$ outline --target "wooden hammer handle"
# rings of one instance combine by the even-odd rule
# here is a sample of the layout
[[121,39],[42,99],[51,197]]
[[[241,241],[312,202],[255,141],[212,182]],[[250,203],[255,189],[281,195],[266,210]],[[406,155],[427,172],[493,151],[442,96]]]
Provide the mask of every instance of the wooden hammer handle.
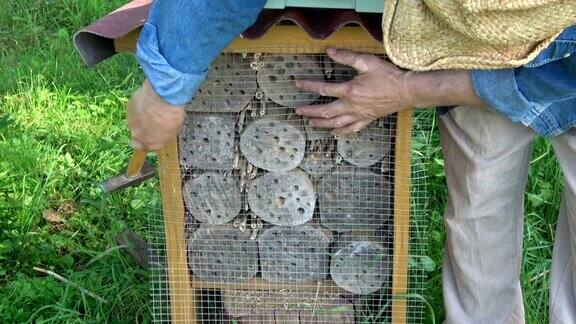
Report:
[[132,156],[128,164],[126,171],[126,175],[129,179],[130,178],[134,177],[140,174],[141,169],[145,161],[147,154],[147,152],[145,151],[134,149]]

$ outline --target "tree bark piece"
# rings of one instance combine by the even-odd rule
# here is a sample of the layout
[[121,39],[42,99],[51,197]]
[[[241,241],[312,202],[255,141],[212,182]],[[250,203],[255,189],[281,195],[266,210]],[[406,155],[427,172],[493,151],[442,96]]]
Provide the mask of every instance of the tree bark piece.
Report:
[[258,269],[258,250],[256,240],[250,240],[250,231],[243,232],[230,225],[221,225],[219,226],[205,226],[198,229],[188,243],[188,257],[190,266],[194,274],[205,282],[232,283],[243,283],[255,276]]
[[274,227],[267,230],[261,235],[258,241],[262,278],[270,282],[289,283],[299,283],[322,280],[326,278],[328,274],[329,260],[329,250],[330,240],[322,231],[306,225],[301,226],[287,227]]

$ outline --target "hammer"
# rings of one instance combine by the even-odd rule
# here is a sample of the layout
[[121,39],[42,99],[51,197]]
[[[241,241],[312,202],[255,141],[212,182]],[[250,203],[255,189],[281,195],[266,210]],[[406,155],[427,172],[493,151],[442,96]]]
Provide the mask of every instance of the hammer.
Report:
[[134,149],[132,156],[125,171],[117,176],[108,179],[100,184],[102,190],[107,193],[117,191],[129,187],[135,186],[154,176],[156,171],[153,165],[145,161],[146,159],[147,152],[145,151]]

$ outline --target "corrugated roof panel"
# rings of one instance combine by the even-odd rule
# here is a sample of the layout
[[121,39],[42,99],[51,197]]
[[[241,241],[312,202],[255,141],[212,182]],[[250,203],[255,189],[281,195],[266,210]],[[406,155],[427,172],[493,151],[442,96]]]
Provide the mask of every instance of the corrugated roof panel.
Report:
[[[309,34],[311,38],[323,39],[329,36],[343,26],[351,24],[359,25],[372,35],[376,40],[382,41],[381,14],[375,13],[359,13],[354,10],[301,8],[287,8],[282,10],[264,10],[260,15],[255,24],[242,33],[243,38],[254,39],[262,36],[273,26],[279,23],[290,22],[299,26]],[[74,43],[88,68],[116,54],[114,47],[114,40],[120,38],[141,27],[146,20],[152,0],[135,0],[103,17],[77,33],[74,38]]]

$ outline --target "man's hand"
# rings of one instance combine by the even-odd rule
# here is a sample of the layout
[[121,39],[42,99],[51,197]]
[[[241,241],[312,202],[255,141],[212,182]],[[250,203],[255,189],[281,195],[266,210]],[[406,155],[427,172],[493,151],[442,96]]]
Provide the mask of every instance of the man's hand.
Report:
[[301,81],[296,83],[297,87],[303,90],[314,92],[324,96],[336,97],[340,99],[327,104],[303,106],[296,109],[296,114],[311,117],[310,124],[315,127],[328,128],[334,128],[333,134],[346,134],[358,131],[376,119],[393,113],[411,106],[408,84],[408,73],[400,69],[393,64],[370,54],[359,54],[351,51],[331,48],[327,52],[329,57],[336,62],[350,66],[357,70],[358,74],[353,80],[342,83],[328,83],[316,81]]
[[183,108],[171,105],[158,96],[148,81],[144,81],[143,85],[134,93],[127,106],[127,119],[132,138],[131,142],[131,146],[136,149],[148,151],[154,151],[158,150],[167,144],[176,137],[185,119],[185,112]]
[[357,70],[358,74],[353,80],[342,83],[329,83],[313,81],[297,81],[296,86],[303,90],[315,92],[325,96],[336,97],[340,99],[327,104],[302,106],[296,109],[297,114],[310,117],[310,124],[315,127],[326,128],[333,128],[333,134],[344,134],[357,132],[374,120],[407,108],[432,108],[436,106],[448,106],[465,105],[475,107],[487,106],[475,93],[472,81],[471,72],[467,70],[452,70],[432,71],[416,73],[402,70],[393,64],[370,54],[362,54],[340,49],[328,49],[328,55],[336,62],[351,66]]

